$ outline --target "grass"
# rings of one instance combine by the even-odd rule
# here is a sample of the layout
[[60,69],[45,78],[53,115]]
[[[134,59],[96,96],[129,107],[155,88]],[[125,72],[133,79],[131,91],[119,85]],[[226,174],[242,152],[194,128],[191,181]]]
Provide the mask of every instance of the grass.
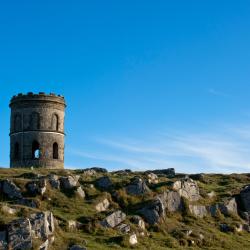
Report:
[[[53,189],[48,185],[45,195],[35,197],[39,202],[40,206],[37,210],[18,205],[14,205],[11,201],[0,195],[0,207],[5,204],[17,209],[18,213],[15,216],[0,212],[0,226],[1,226],[19,217],[25,217],[34,212],[51,210],[58,222],[55,233],[55,242],[50,246],[50,250],[66,250],[71,244],[78,244],[94,250],[126,249],[153,250],[182,249],[237,249],[245,250],[250,249],[250,237],[248,233],[244,232],[238,233],[234,232],[228,233],[221,233],[219,227],[219,223],[225,223],[234,227],[237,223],[241,223],[241,219],[236,216],[224,216],[220,214],[216,219],[209,216],[202,219],[194,218],[185,208],[184,213],[167,213],[165,220],[160,224],[148,228],[147,236],[138,236],[138,243],[135,247],[129,245],[127,236],[113,229],[103,229],[99,223],[109,212],[98,213],[95,209],[96,203],[106,197],[111,203],[110,211],[118,209],[122,209],[128,216],[126,222],[129,223],[129,218],[135,213],[136,209],[159,193],[171,189],[171,184],[179,178],[173,178],[169,179],[163,176],[159,178],[159,183],[149,185],[152,191],[151,193],[141,196],[132,196],[127,194],[124,188],[134,176],[146,177],[143,173],[115,174],[109,173],[104,175],[109,176],[114,185],[110,190],[102,191],[95,188],[91,187],[102,174],[98,174],[95,176],[86,176],[79,171],[67,170],[25,169],[0,169],[0,179],[10,179],[14,181],[28,197],[26,188],[26,184],[34,178],[37,174],[46,175],[53,173],[62,176],[79,174],[81,176],[79,181],[86,193],[86,198],[82,199],[78,197],[72,192],[63,192],[59,190]],[[250,175],[246,174],[234,174],[230,175],[212,174],[206,174],[198,182],[203,197],[198,203],[207,205],[231,196],[238,193],[241,188],[250,183]],[[71,231],[67,229],[67,220],[75,220],[83,223],[83,229]],[[209,200],[206,194],[212,191],[215,191],[216,197]],[[192,234],[188,236],[185,233],[186,230],[192,230]],[[188,202],[184,201],[185,207],[188,208]],[[137,229],[132,224],[131,226],[133,231]],[[201,233],[205,239],[201,239]]]

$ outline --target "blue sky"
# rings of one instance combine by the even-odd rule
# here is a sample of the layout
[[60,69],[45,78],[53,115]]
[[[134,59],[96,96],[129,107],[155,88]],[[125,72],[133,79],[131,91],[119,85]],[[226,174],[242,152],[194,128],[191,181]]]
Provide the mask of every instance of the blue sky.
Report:
[[111,170],[125,168],[131,168],[136,170],[175,167],[178,172],[250,172],[250,49],[250,1],[150,1],[144,0],[108,1],[61,1],[54,0],[46,1],[15,1],[0,1],[0,82],[1,90],[0,107],[1,149],[0,166],[9,167],[9,118],[10,112],[8,106],[11,96],[21,92],[54,92],[64,95],[68,104],[66,115],[66,132],[65,165],[69,168],[81,168],[95,166],[102,166]]

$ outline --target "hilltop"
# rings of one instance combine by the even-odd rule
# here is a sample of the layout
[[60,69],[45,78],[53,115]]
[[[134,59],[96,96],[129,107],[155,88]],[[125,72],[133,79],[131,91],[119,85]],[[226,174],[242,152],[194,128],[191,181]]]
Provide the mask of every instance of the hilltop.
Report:
[[250,207],[250,174],[198,174],[188,175],[175,173],[174,169],[140,172],[133,172],[129,170],[110,172],[100,168],[67,170],[25,169],[0,169],[0,188],[1,192],[0,207],[0,249],[30,249],[53,250],[110,249],[152,249],[156,250],[171,249],[249,249],[250,243],[250,223],[249,219]]

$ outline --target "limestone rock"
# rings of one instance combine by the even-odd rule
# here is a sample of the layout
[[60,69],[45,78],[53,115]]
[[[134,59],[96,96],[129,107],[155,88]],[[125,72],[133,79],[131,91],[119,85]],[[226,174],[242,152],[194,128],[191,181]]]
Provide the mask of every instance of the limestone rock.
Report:
[[44,243],[43,242],[39,248],[39,250],[48,250],[49,245],[49,241],[47,238]]
[[1,208],[2,212],[3,212],[7,214],[13,215],[17,213],[17,209],[12,208],[6,205],[3,205]]
[[139,216],[136,215],[131,218],[131,222],[136,225],[137,225],[137,227],[141,230],[145,230],[145,223],[143,219]]
[[241,190],[240,194],[240,198],[243,206],[244,211],[250,212],[250,185],[247,186]]
[[60,184],[59,177],[57,175],[51,174],[47,176],[48,178],[48,180],[52,188],[58,189],[60,188]]
[[136,245],[138,242],[136,234],[135,233],[131,235],[130,234],[129,241],[130,245]]
[[193,180],[189,178],[183,178],[183,179],[176,181],[173,185],[173,189],[178,192],[181,196],[189,200],[190,201],[197,201],[200,199],[199,188],[196,182]]
[[8,245],[9,249],[18,250],[27,250],[32,249],[32,244],[31,225],[29,219],[19,219],[11,222],[8,226]]
[[46,190],[46,186],[47,184],[46,179],[39,179],[41,180],[29,182],[27,185],[28,192],[32,195],[42,195],[44,194]]
[[104,199],[98,203],[96,204],[95,208],[98,212],[102,212],[107,210],[108,209],[110,204],[108,199],[106,198]]
[[139,210],[138,211],[139,214],[145,219],[148,224],[152,225],[157,224],[160,220],[161,218],[165,217],[165,207],[161,199],[155,199],[147,204],[146,206]]
[[68,176],[66,177],[61,177],[60,180],[61,187],[66,190],[71,189],[77,186],[79,178],[78,176]]
[[126,187],[126,191],[128,194],[135,195],[141,195],[147,193],[151,192],[150,191],[150,190],[145,181],[140,178],[136,177],[132,179],[130,184]]
[[20,188],[19,188],[11,181],[7,179],[8,180],[3,180],[1,183],[1,187],[2,191],[8,198],[13,199],[21,199],[22,197],[21,191]]
[[238,211],[237,206],[236,200],[235,198],[231,198],[227,200],[223,203],[221,204],[219,204],[219,208],[222,214],[226,215],[233,214],[237,214]]
[[107,216],[101,223],[102,226],[107,227],[113,228],[120,224],[121,223],[126,219],[126,214],[119,210],[117,211],[116,211]]
[[119,224],[116,228],[118,230],[122,233],[126,234],[130,232],[130,226],[127,224],[121,223],[123,224]]
[[80,186],[76,189],[76,193],[79,197],[84,198],[85,198],[85,193],[81,186]]
[[197,217],[202,218],[206,216],[208,214],[207,209],[205,206],[201,205],[189,205],[189,209],[192,214]]
[[100,178],[96,181],[96,186],[101,189],[105,189],[104,190],[108,189],[112,186],[112,182],[108,176],[104,176]]
[[32,235],[38,238],[43,239],[48,239],[48,237],[52,235],[54,231],[54,218],[52,213],[48,211],[44,212],[40,212],[32,214],[31,214],[29,218],[30,220],[32,231]]
[[177,191],[167,191],[157,196],[158,199],[160,199],[164,206],[164,210],[165,209],[170,212],[174,212],[181,211],[183,208],[183,202],[180,195]]
[[69,225],[67,225],[69,230],[75,230],[82,229],[80,228],[84,225],[83,224],[77,221],[73,220],[70,220],[66,223]]
[[158,176],[157,175],[153,173],[149,173],[147,176],[148,180],[148,183],[151,184],[157,184],[158,182]]

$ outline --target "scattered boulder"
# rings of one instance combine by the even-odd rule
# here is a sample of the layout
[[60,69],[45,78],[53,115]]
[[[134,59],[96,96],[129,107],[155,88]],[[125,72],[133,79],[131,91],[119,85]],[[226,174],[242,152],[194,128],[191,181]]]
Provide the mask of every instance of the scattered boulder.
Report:
[[102,212],[107,210],[109,208],[110,204],[109,200],[106,198],[96,204],[95,208],[98,212]]
[[24,219],[20,219],[12,221],[8,226],[8,230],[7,228],[8,234],[8,247],[9,249],[18,250],[25,250],[32,249],[32,240],[31,227],[30,220],[26,218]]
[[165,217],[165,207],[161,199],[155,199],[147,204],[146,206],[139,210],[138,211],[139,214],[145,219],[148,224],[153,225],[157,224],[160,220],[161,218]]
[[137,226],[140,230],[145,230],[145,223],[144,221],[140,216],[136,215],[131,218],[131,222]]
[[189,205],[189,209],[191,213],[192,214],[197,217],[202,218],[206,216],[207,216],[208,212],[207,213],[207,208],[205,206],[201,205]]
[[138,243],[137,236],[135,233],[131,235],[130,234],[129,241],[130,245],[136,245]]
[[102,226],[112,228],[116,227],[118,225],[123,222],[126,218],[126,214],[119,210],[117,211],[116,211],[107,216],[101,223]]
[[32,214],[31,214],[29,218],[30,220],[32,230],[32,234],[33,236],[44,240],[48,239],[49,236],[53,235],[54,229],[55,229],[54,222],[54,218],[52,213],[48,211],[44,212],[40,212]]
[[220,204],[219,203],[219,208],[222,214],[226,215],[233,214],[237,214],[238,211],[236,199],[235,198],[231,198],[227,200],[224,203]]
[[130,184],[126,187],[126,192],[131,195],[141,195],[147,193],[151,192],[150,191],[150,190],[145,181],[142,179],[138,177],[136,177],[132,179]]
[[157,184],[158,182],[158,176],[157,175],[153,173],[149,173],[147,176],[148,180],[147,180],[149,184]]
[[104,176],[100,178],[96,181],[96,186],[101,189],[105,190],[108,189],[113,185],[112,182],[108,176]]
[[11,181],[7,179],[1,182],[1,189],[2,191],[8,198],[13,199],[20,199],[22,198],[22,194],[20,188],[17,187],[14,182]]
[[69,220],[67,223],[68,229],[74,231],[74,230],[78,230],[82,228],[83,224],[77,221],[73,220]]
[[85,198],[85,193],[81,186],[79,186],[76,190],[76,192],[75,193],[80,197],[83,199]]
[[60,184],[62,188],[63,189],[68,190],[73,188],[77,186],[78,184],[79,176],[68,176],[66,177],[61,177],[60,180]]
[[52,188],[59,189],[60,187],[60,181],[58,176],[54,174],[51,174],[47,176],[48,178],[48,180]]
[[6,205],[3,205],[1,208],[2,212],[3,212],[7,214],[13,215],[17,213],[17,209],[12,208]]
[[161,200],[164,206],[164,210],[165,209],[170,212],[173,212],[182,211],[183,207],[183,203],[182,199],[180,195],[177,191],[168,191],[158,195],[158,197],[157,198]]
[[29,193],[34,196],[38,195],[42,195],[44,194],[46,190],[46,186],[47,184],[46,179],[42,178],[44,179],[37,180],[39,181],[34,181],[27,183],[27,185],[26,186]]
[[130,232],[130,226],[127,224],[121,223],[123,224],[119,224],[116,228],[118,230],[122,233],[126,234]]
[[249,185],[245,187],[241,190],[240,195],[241,202],[243,207],[244,211],[250,212],[250,185]]
[[197,201],[200,199],[199,188],[196,182],[190,178],[183,178],[183,179],[176,181],[173,185],[173,189],[178,192],[181,196],[189,200],[190,201]]

